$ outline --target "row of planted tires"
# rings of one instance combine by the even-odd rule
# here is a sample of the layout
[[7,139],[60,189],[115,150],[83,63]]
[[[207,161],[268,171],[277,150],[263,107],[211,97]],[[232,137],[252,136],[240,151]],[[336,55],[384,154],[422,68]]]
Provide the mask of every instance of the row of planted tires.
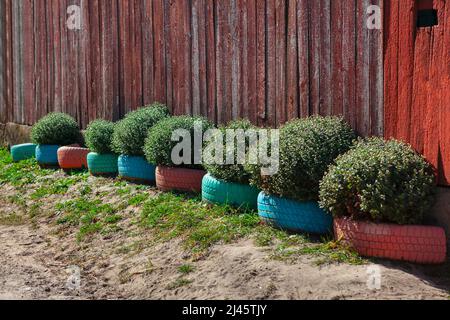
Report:
[[11,153],[14,161],[19,161],[34,157],[42,167],[59,167],[65,170],[87,169],[94,175],[117,175],[131,181],[149,183],[156,182],[156,186],[162,191],[201,192],[204,201],[217,204],[224,204],[258,210],[259,215],[264,222],[284,230],[314,234],[325,234],[334,231],[335,238],[348,244],[363,256],[384,258],[428,264],[441,263],[446,260],[446,236],[443,228],[426,226],[404,226],[356,221],[344,218],[336,219],[320,208],[316,202],[312,201],[299,202],[267,194],[251,186],[219,180],[202,170],[154,166],[148,163],[144,157],[94,153],[78,146],[62,146],[23,144],[11,147]]

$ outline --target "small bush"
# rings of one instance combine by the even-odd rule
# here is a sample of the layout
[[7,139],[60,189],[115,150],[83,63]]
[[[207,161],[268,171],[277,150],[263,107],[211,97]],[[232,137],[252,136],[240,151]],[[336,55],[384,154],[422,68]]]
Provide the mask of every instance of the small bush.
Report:
[[135,155],[137,156],[144,155],[143,149],[144,143],[148,133],[148,130],[152,127],[159,121],[169,116],[169,112],[166,106],[155,102],[153,105],[136,110],[127,114],[124,119],[118,122],[115,126],[112,142],[113,149],[117,154]]
[[367,140],[362,140],[352,150],[338,158],[335,165],[331,166],[329,171],[321,182],[320,191],[320,203],[323,208],[328,210],[335,216],[348,216],[381,222],[391,222],[401,224],[412,224],[422,222],[425,213],[430,208],[435,180],[432,167],[408,145],[394,140],[385,141],[380,138],[372,138]]
[[78,125],[74,118],[67,114],[61,113],[50,113],[39,120],[33,127],[31,131],[31,138],[33,143],[44,145],[60,145],[62,146],[77,143],[82,143],[83,139]]
[[114,123],[104,120],[95,120],[89,124],[86,130],[85,135],[86,144],[89,149],[94,152],[101,154],[108,154],[113,153],[111,144],[112,142],[112,137],[114,130]]
[[335,159],[339,155],[349,150],[356,137],[352,129],[341,117],[322,117],[317,116],[290,121],[280,129],[280,148],[279,171],[274,175],[261,177],[260,172],[257,167],[252,169],[251,183],[270,194],[301,201],[318,200],[319,184],[328,167]]
[[[224,153],[222,158],[224,165],[216,164],[206,164],[204,165],[207,171],[213,176],[218,179],[230,182],[242,183],[243,184],[248,184],[250,175],[245,169],[245,165],[239,164],[236,163],[238,142],[235,138],[234,145],[234,156],[235,164],[226,164],[226,159],[225,144],[224,147]],[[233,130],[241,130],[258,129],[247,120],[238,120],[229,123],[228,125],[220,128],[223,135],[224,141],[225,143],[226,139],[226,130],[232,129]],[[246,145],[247,147],[246,152],[248,152],[248,143],[250,139],[246,138]],[[211,143],[215,143],[214,139]]]
[[[150,130],[146,140],[144,150],[148,161],[153,164],[168,166],[180,166],[188,168],[202,168],[202,165],[195,164],[194,153],[194,127],[195,123],[199,123],[202,129],[202,133],[213,126],[209,121],[204,118],[199,117],[181,116],[164,119],[157,124]],[[187,161],[181,164],[177,164],[173,163],[171,155],[174,148],[182,140],[176,141],[172,141],[172,135],[176,130],[185,130],[185,133],[190,133],[190,141],[191,149],[190,155],[184,155],[182,151],[180,151],[180,157],[186,156]],[[201,150],[197,150],[197,154],[201,154]],[[204,146],[198,146],[201,148]]]

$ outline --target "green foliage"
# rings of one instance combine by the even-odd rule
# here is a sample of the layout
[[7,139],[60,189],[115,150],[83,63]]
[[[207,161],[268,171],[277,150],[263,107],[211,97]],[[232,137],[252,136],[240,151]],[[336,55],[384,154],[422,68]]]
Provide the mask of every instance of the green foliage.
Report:
[[385,141],[379,137],[365,140],[361,140],[352,150],[338,158],[335,165],[331,166],[329,171],[321,182],[320,193],[320,203],[322,207],[328,210],[335,216],[350,216],[357,218],[372,220],[378,222],[391,222],[401,224],[410,224],[421,223],[425,214],[432,204],[435,180],[432,167],[408,145],[395,140]]
[[181,141],[172,141],[172,134],[177,130],[185,130],[184,132],[191,135],[183,138],[191,140],[191,154],[186,156],[190,159],[189,163],[182,164],[181,166],[191,168],[201,168],[201,166],[194,164],[194,127],[197,122],[202,130],[201,135],[208,129],[212,128],[213,126],[209,121],[201,117],[179,116],[165,119],[156,124],[153,128],[150,129],[148,136],[145,142],[144,151],[148,161],[156,165],[177,166],[172,161],[172,149]]
[[112,138],[114,131],[114,123],[104,120],[95,120],[89,124],[86,130],[85,135],[86,144],[89,149],[94,152],[101,154],[109,154],[113,153],[112,148]]
[[[224,165],[216,164],[209,164],[205,163],[205,167],[210,174],[216,178],[224,181],[240,183],[244,184],[248,184],[250,176],[248,172],[245,169],[245,165],[237,164],[237,156],[238,140],[236,137],[234,140],[234,150],[233,157],[235,161],[235,164],[226,164],[226,160],[225,143],[224,146],[224,154],[222,158]],[[252,129],[256,130],[257,128],[251,124],[248,120],[238,120],[229,123],[228,125],[220,128],[223,135],[224,143],[226,142],[226,130],[247,130]],[[249,140],[246,136],[246,154],[248,151]],[[217,143],[216,141],[212,140],[211,144]]]
[[169,111],[165,105],[159,103],[155,103],[150,106],[145,107],[129,113],[120,121],[115,126],[112,142],[112,146],[114,151],[119,154],[135,155],[136,156],[144,155],[143,150],[144,143],[148,133],[149,129],[153,127],[157,122],[169,116]]
[[279,169],[277,173],[271,176],[261,176],[259,168],[253,167],[248,169],[252,174],[251,183],[268,193],[300,201],[318,200],[319,184],[329,165],[333,163],[337,156],[349,150],[356,138],[355,134],[351,128],[341,117],[325,117],[315,116],[307,118],[290,121],[280,129],[280,150]]
[[83,139],[78,125],[74,118],[64,113],[50,113],[38,121],[33,127],[31,131],[31,138],[34,144],[49,145],[68,145],[76,143],[83,144]]

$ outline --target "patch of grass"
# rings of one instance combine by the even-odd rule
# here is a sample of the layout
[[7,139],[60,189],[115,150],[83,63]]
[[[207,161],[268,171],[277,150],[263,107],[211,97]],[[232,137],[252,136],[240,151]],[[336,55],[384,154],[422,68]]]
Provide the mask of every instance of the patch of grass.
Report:
[[166,287],[169,290],[174,290],[180,288],[184,286],[186,286],[192,283],[193,281],[188,279],[182,278],[178,278],[178,279],[171,283]]
[[5,148],[0,148],[0,185],[8,183],[9,184],[16,187],[22,187],[29,184],[33,183],[37,177],[47,176],[53,172],[50,170],[41,169],[38,165],[35,159],[29,159],[24,161],[16,162],[18,163],[13,162],[10,154]]
[[186,247],[196,253],[202,253],[212,245],[219,242],[228,243],[234,240],[251,234],[259,223],[259,217],[254,213],[240,213],[226,206],[210,206],[203,203],[196,199],[190,199],[186,197],[168,193],[149,199],[144,205],[141,216],[141,223],[147,228],[151,229],[155,236],[164,239],[169,239],[177,237],[183,238]]
[[179,272],[183,274],[188,274],[193,272],[194,271],[194,267],[192,265],[186,264],[182,264],[184,265],[181,265],[178,269]]
[[116,210],[112,205],[103,203],[102,200],[98,199],[92,200],[85,197],[81,197],[75,200],[71,200],[57,204],[55,209],[60,212],[64,213],[64,215],[57,219],[57,223],[62,225],[77,226],[81,227],[77,235],[77,240],[81,241],[87,236],[97,233],[103,230],[105,226],[117,223],[122,218],[116,214]]
[[131,206],[138,206],[145,202],[149,197],[150,195],[145,193],[142,193],[135,195],[128,200],[128,205]]

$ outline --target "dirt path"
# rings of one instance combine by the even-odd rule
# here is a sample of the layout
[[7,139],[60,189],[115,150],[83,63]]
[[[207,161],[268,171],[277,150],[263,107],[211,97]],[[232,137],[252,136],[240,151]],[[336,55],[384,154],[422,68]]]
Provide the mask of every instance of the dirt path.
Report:
[[[44,226],[37,229],[28,225],[0,226],[0,299],[119,299],[123,298],[166,299],[350,299],[448,299],[449,293],[445,287],[439,288],[416,267],[410,266],[400,268],[391,264],[376,265],[381,272],[381,290],[370,290],[367,285],[369,265],[355,266],[344,264],[314,265],[314,259],[304,256],[294,263],[269,259],[267,250],[255,247],[251,240],[242,240],[235,244],[214,246],[209,255],[201,260],[190,262],[194,268],[188,275],[180,275],[179,266],[186,262],[187,258],[177,241],[170,241],[163,244],[146,246],[133,253],[118,249],[140,244],[133,239],[126,241],[118,238],[94,240],[89,246],[81,247],[52,235],[49,229]],[[67,284],[71,265],[77,265],[81,271],[79,289]]]

